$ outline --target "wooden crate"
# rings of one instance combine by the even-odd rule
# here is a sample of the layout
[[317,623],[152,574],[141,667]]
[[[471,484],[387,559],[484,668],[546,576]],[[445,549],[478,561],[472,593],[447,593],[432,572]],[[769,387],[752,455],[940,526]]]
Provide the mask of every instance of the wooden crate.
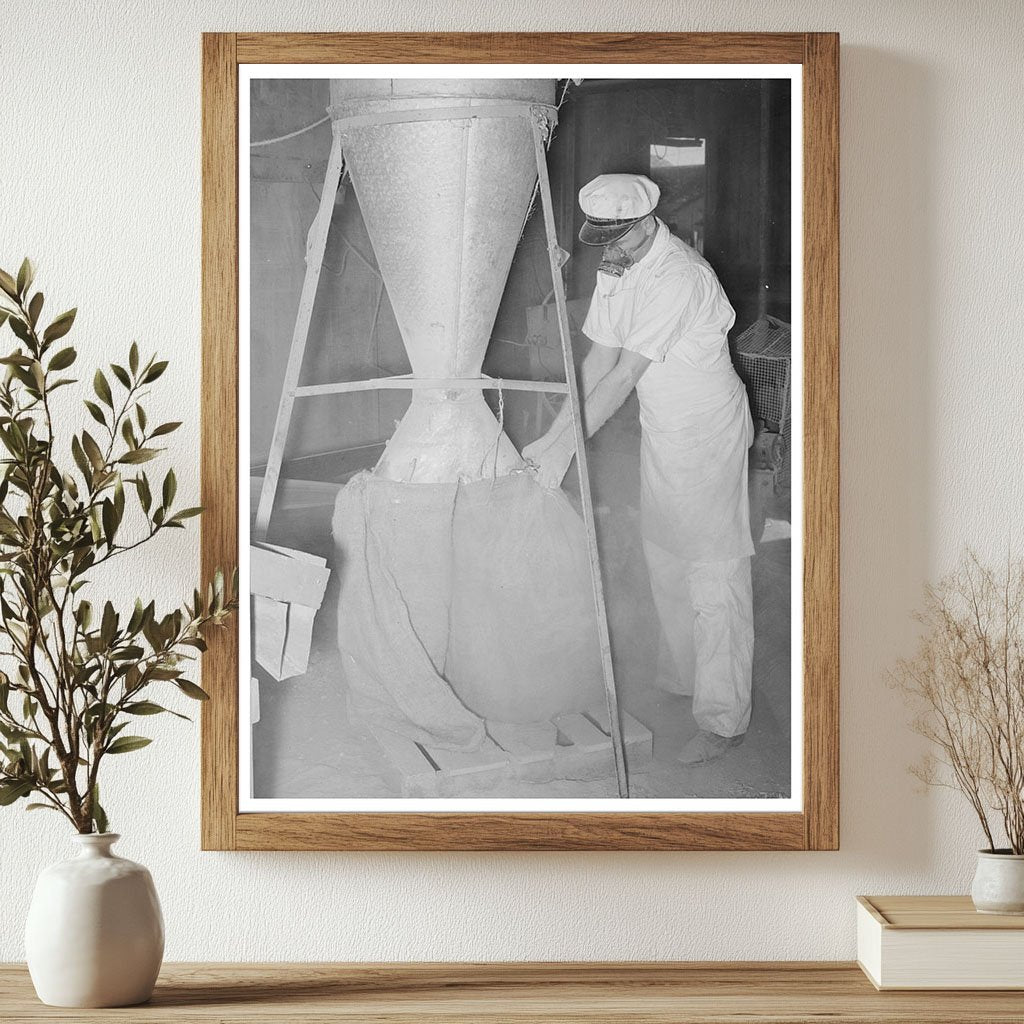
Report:
[[314,618],[321,605],[330,573],[324,558],[281,546],[263,543],[250,545],[250,589],[252,596],[252,624],[255,660],[275,679],[280,681],[304,673],[308,666]]
[[[556,732],[557,741],[546,749],[530,748],[527,744],[513,753],[501,748],[488,737],[478,750],[466,753],[444,750],[424,745],[379,727],[372,730],[399,779],[402,797],[470,797],[489,789],[502,778],[535,783],[563,780],[614,779],[615,775],[611,740],[607,727],[607,711],[602,708],[558,717],[548,727]],[[622,711],[623,740],[627,764],[633,771],[650,762],[652,755],[652,733],[632,716]]]

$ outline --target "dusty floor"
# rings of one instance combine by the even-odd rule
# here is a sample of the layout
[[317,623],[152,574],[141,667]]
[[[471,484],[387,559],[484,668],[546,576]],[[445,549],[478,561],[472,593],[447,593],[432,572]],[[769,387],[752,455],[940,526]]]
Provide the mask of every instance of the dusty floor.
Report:
[[[635,437],[632,430],[605,430],[591,460],[617,682],[622,707],[654,733],[653,762],[630,772],[631,796],[651,798],[749,798],[789,796],[790,760],[790,541],[786,538],[761,542],[753,561],[755,621],[754,694],[752,720],[744,743],[708,766],[682,766],[675,759],[685,740],[696,731],[688,699],[653,687],[659,640],[659,627],[648,588],[639,539],[635,494]],[[309,671],[300,677],[277,683],[255,668],[260,682],[260,720],[253,728],[253,796],[264,798],[363,798],[400,796],[397,776],[368,727],[349,720],[336,638],[337,581],[333,578],[316,622]],[[536,784],[499,779],[481,786],[478,778],[464,795],[536,798],[617,796],[610,757],[605,778]],[[332,557],[329,506],[275,515],[270,540]],[[788,492],[763,494],[769,519],[789,520]]]

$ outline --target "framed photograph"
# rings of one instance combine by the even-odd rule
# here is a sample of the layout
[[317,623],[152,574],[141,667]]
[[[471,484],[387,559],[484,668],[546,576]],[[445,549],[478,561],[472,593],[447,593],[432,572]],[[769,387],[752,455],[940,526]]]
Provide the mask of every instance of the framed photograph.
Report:
[[205,35],[203,41],[203,573],[238,563],[242,597],[236,628],[213,642],[203,661],[202,846],[211,850],[837,849],[838,820],[838,36],[799,34]]

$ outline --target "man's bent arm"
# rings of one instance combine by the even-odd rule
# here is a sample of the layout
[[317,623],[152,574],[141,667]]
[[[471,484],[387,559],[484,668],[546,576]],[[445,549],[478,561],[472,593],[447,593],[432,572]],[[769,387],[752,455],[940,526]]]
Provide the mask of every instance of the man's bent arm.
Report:
[[622,405],[633,390],[652,360],[628,349],[621,349],[615,365],[604,375],[587,395],[582,404],[582,410],[586,437],[592,437]]
[[[581,373],[584,395],[581,404],[586,438],[592,437],[622,405],[633,390],[652,361],[628,349],[615,349],[593,344],[581,368]],[[572,443],[568,400],[566,400],[551,430],[552,442],[558,442],[568,436],[568,444]],[[591,353],[598,352],[602,353],[592,362],[588,376],[588,363]]]
[[[652,361],[630,350],[605,349],[614,357],[614,365],[599,378],[586,395],[582,403],[585,436],[590,438],[620,408]],[[568,468],[574,453],[574,441],[569,418],[568,399],[545,437],[523,450],[524,457],[538,463],[538,480],[547,487],[558,487]],[[606,356],[597,356],[591,366],[593,377],[609,361]],[[585,383],[589,383],[585,359],[581,374]],[[593,349],[603,348],[594,344]]]
[[[585,410],[590,396],[604,377],[614,369],[620,357],[620,349],[598,344],[591,341],[589,350],[584,358],[580,368],[581,404]],[[542,440],[545,447],[561,439],[565,431],[571,431],[570,407],[567,397],[554,420]]]

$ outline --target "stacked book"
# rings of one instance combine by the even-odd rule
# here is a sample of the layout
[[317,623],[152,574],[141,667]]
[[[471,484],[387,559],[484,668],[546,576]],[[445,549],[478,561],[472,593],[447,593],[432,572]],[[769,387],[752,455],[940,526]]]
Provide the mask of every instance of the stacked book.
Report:
[[877,989],[1024,989],[1024,915],[998,915],[977,913],[969,896],[911,896],[863,897],[858,897],[857,920],[858,963]]

